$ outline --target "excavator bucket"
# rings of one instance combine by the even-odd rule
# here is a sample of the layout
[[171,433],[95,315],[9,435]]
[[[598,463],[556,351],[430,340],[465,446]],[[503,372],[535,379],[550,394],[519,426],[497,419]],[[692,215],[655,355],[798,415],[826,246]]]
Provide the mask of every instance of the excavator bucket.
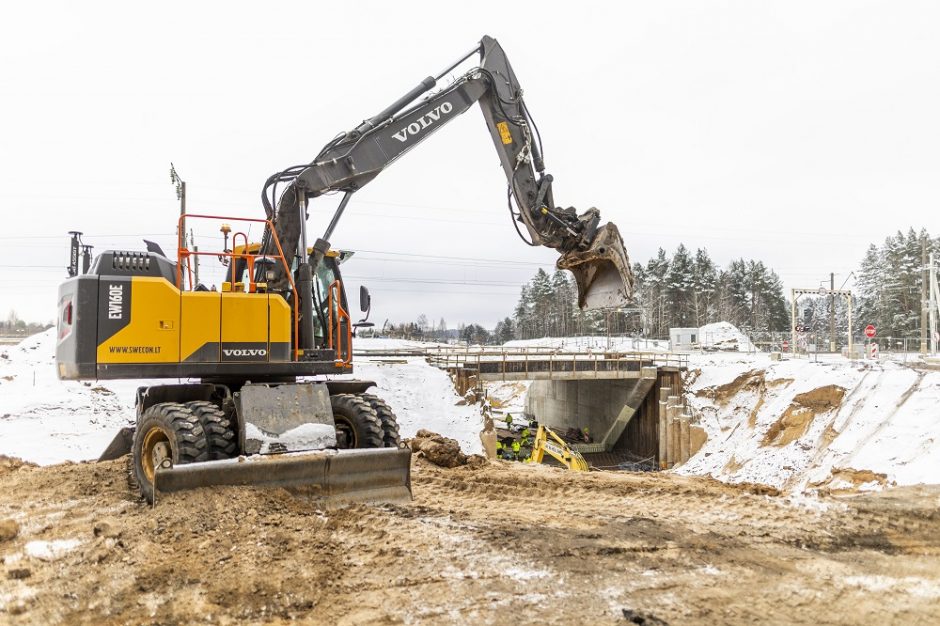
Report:
[[574,275],[578,290],[578,304],[581,309],[591,309],[614,308],[628,305],[633,296],[635,279],[622,239],[616,226],[610,222],[598,229],[591,247],[584,251],[574,251],[563,254],[556,262],[556,268],[570,270]]
[[410,470],[411,451],[406,448],[380,448],[248,456],[233,459],[174,465],[168,462],[156,469],[154,483],[157,493],[166,493],[211,486],[240,486],[286,488],[304,495],[342,501],[399,503],[410,502],[412,498]]

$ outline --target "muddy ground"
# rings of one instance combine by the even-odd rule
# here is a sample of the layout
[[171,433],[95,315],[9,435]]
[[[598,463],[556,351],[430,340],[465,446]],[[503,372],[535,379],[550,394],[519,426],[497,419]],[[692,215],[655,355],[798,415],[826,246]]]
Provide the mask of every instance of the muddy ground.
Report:
[[407,506],[353,505],[328,508],[280,490],[221,489],[166,496],[153,510],[132,496],[124,484],[122,462],[34,467],[0,462],[0,623],[21,624],[222,624],[303,622],[348,624],[447,623],[749,624],[756,623],[938,623],[940,612],[940,488],[905,488],[869,495],[794,502],[765,489],[729,486],[712,480],[652,474],[570,473],[557,469],[504,464],[443,469],[418,461],[414,470],[415,501]]

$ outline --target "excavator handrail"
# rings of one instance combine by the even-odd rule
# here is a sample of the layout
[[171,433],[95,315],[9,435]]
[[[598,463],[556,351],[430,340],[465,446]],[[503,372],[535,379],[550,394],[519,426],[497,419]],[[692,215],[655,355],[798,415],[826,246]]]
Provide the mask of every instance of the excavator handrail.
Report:
[[[348,312],[343,308],[340,296],[342,292],[342,280],[335,280],[328,286],[328,307],[329,311],[328,340],[330,348],[334,349],[337,357],[336,366],[345,368],[352,362],[352,342],[351,319]],[[343,343],[340,337],[343,319],[346,319],[346,354],[341,354]],[[338,345],[334,346],[333,338],[334,316],[334,302],[336,314],[336,334]],[[334,300],[334,293],[337,294]]]
[[[182,270],[184,260],[188,261],[190,256],[204,256],[229,257],[233,266],[236,260],[240,258],[252,260],[258,257],[274,258],[280,260],[290,285],[293,303],[292,311],[294,330],[294,340],[292,350],[294,361],[299,361],[300,353],[296,339],[299,335],[299,311],[297,291],[290,268],[272,221],[267,219],[184,213],[178,219],[178,255],[176,287],[183,291]],[[234,252],[234,236],[233,238],[233,251],[190,251],[185,244],[185,234],[183,230],[183,224],[187,218],[263,223],[273,237],[277,249],[278,255],[259,253],[248,253],[247,236],[245,236],[245,252],[239,253]],[[192,269],[187,262],[187,269],[190,274],[190,284],[192,285]]]

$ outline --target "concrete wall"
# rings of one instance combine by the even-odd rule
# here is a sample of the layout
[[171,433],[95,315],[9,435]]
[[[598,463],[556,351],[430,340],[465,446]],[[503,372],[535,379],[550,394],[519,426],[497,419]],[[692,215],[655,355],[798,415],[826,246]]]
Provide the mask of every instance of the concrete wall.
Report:
[[588,427],[592,437],[598,440],[603,436],[626,404],[628,395],[640,381],[637,379],[625,380],[532,381],[525,399],[525,410],[527,414],[563,434],[570,427],[582,428]]

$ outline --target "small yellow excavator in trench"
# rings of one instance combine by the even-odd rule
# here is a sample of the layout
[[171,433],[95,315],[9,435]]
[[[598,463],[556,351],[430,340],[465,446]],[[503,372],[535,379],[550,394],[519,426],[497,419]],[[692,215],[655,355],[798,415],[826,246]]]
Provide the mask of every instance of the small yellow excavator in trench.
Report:
[[531,454],[527,461],[538,464],[542,463],[546,454],[552,457],[569,470],[580,471],[590,471],[590,466],[581,454],[577,451],[572,449],[559,435],[549,428],[539,424],[533,442]]
[[[366,500],[410,500],[410,451],[401,445],[396,416],[385,402],[367,390],[375,383],[331,377],[352,372],[353,329],[367,325],[370,297],[364,288],[359,295],[365,319],[352,323],[339,268],[343,255],[330,247],[329,239],[353,194],[399,157],[475,104],[479,104],[508,181],[508,205],[517,231],[526,243],[558,249],[557,267],[574,272],[581,308],[619,306],[631,300],[634,280],[620,234],[613,224],[600,225],[600,211],[556,207],[552,192],[552,176],[545,172],[541,140],[513,71],[500,45],[486,36],[477,46],[434,76],[430,76],[383,111],[331,140],[311,162],[272,174],[261,191],[265,218],[241,218],[188,214],[179,219],[218,221],[226,243],[220,251],[189,249],[180,236],[175,263],[155,244],[147,242],[147,251],[104,251],[83,274],[78,272],[77,238],[73,238],[71,277],[59,287],[56,362],[61,380],[176,378],[176,382],[139,387],[136,398],[137,426],[120,431],[101,458],[114,459],[129,453],[133,477],[146,500],[153,501],[157,493],[215,485],[302,486],[326,496]],[[310,200],[334,191],[344,194],[323,235],[309,247],[306,224]],[[193,282],[194,258],[220,258],[228,273],[218,292]],[[438,81],[476,54],[480,62],[444,87]],[[232,223],[262,227],[261,242],[249,243],[247,227],[232,234]]]

